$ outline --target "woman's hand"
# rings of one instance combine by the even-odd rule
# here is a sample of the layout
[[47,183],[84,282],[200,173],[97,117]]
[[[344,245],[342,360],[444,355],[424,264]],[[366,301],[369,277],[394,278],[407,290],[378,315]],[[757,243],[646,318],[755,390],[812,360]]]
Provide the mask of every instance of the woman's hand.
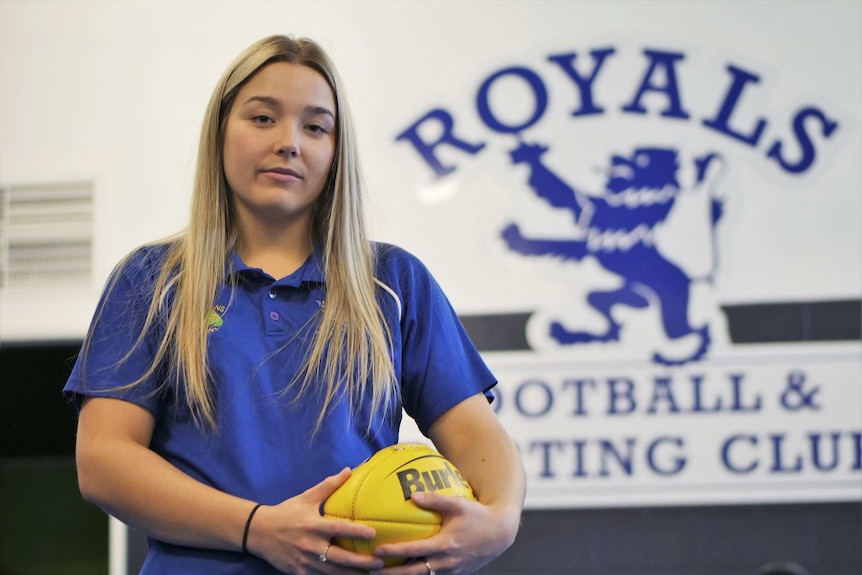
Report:
[[322,504],[350,475],[350,470],[346,468],[336,475],[330,476],[303,493],[274,506],[262,506],[254,515],[249,531],[247,547],[250,552],[262,558],[281,571],[295,575],[326,574],[365,574],[370,570],[382,568],[383,562],[379,558],[349,551],[330,543],[333,538],[339,536],[362,539],[371,539],[375,533],[373,528],[348,521],[325,518],[319,513]]
[[438,575],[461,575],[474,572],[497,557],[511,545],[518,530],[520,515],[520,508],[508,510],[500,509],[477,502],[430,492],[415,492],[411,498],[418,506],[438,512],[443,516],[441,530],[435,535],[426,539],[396,544],[380,545],[375,552],[379,557],[409,557],[414,559],[408,564],[387,568],[380,571],[381,575],[428,575],[432,571]]
[[474,490],[479,502],[470,501],[427,491],[412,493],[413,501],[419,506],[439,512],[443,517],[441,529],[437,534],[424,540],[379,546],[375,553],[381,557],[412,557],[413,563],[381,570],[381,575],[463,575],[474,572],[500,555],[513,543],[519,527],[526,489],[525,473],[517,448],[506,433],[483,394],[477,394],[456,405],[438,417],[429,430],[429,436],[442,454],[458,469]]

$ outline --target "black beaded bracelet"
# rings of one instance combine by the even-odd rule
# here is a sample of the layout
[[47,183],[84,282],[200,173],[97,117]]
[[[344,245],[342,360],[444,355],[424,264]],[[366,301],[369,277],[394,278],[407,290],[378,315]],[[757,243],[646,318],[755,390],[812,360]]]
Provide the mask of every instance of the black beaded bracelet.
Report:
[[263,505],[258,502],[251,511],[248,517],[244,530],[242,541],[242,549],[243,553],[248,554],[247,544],[247,540],[251,524],[253,517],[258,509]]

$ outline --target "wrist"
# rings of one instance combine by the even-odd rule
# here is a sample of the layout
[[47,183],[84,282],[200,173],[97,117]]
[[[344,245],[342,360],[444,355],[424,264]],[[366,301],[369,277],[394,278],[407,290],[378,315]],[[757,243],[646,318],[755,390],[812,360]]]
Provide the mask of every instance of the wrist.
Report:
[[248,541],[252,525],[254,518],[262,504],[258,503],[251,509],[247,517],[243,533],[241,545],[241,549],[243,553],[248,554],[250,553],[248,546]]

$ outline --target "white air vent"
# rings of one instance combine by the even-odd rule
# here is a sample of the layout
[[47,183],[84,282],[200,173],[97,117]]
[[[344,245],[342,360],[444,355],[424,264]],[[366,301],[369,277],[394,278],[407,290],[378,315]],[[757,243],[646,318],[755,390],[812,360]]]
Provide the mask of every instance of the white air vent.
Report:
[[47,286],[57,290],[72,285],[85,285],[91,282],[93,221],[93,183],[73,183],[18,185],[0,188],[0,288]]

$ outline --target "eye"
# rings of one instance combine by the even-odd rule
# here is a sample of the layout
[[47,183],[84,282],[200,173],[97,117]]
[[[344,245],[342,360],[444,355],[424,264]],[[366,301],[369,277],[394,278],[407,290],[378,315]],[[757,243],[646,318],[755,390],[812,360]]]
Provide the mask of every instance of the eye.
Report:
[[325,125],[318,123],[313,123],[306,126],[306,129],[316,135],[323,135],[329,132],[329,128]]
[[264,114],[256,114],[251,117],[252,123],[262,125],[266,125],[274,123],[274,121],[271,117]]

